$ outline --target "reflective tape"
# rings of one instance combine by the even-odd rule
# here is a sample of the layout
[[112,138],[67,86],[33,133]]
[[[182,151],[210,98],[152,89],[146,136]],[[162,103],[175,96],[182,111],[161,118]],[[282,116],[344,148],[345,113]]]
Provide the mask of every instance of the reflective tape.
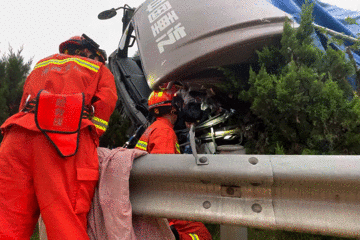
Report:
[[197,234],[189,234],[192,239],[193,240],[200,240]]
[[35,65],[34,69],[44,67],[50,64],[60,65],[65,64],[69,62],[73,62],[79,65],[95,72],[99,72],[98,71],[100,67],[97,65],[79,58],[67,58],[65,59],[60,60],[58,59],[52,59],[41,62],[36,65]]
[[147,149],[147,142],[142,141],[138,141],[135,147],[136,147],[142,150],[146,151]]
[[95,124],[94,125],[95,127],[101,130],[106,131],[106,128],[102,126]]
[[179,144],[177,143],[176,142],[175,146],[178,153],[181,153]]
[[92,119],[92,120],[96,121],[101,124],[107,126],[108,126],[108,122],[104,120],[94,116]]
[[104,131],[106,131],[106,130],[108,126],[108,122],[104,120],[94,116],[91,120],[92,122],[95,126],[95,127]]

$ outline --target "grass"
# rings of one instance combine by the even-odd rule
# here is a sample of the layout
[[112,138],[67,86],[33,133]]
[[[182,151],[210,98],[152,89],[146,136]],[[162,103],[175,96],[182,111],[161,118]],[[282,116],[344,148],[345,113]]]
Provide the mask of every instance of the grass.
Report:
[[[302,233],[293,232],[278,230],[269,230],[253,228],[248,228],[248,240],[357,240],[354,238],[345,238],[330,236],[320,235],[316,234]],[[216,224],[205,224],[212,236],[214,240],[220,240],[220,225]]]
[[287,231],[273,230],[268,230],[252,228],[248,228],[248,240],[302,240],[355,240],[355,238],[345,238],[330,236],[314,234],[304,233],[291,232]]

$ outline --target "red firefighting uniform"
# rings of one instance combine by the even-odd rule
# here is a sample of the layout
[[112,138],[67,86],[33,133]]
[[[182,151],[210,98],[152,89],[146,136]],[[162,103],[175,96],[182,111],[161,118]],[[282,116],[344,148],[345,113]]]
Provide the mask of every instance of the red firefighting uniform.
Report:
[[200,222],[188,221],[173,219],[168,219],[170,226],[174,226],[177,231],[179,235],[179,239],[182,240],[212,240],[212,237],[208,230],[204,225],[204,224]]
[[[100,62],[83,57],[60,54],[55,54],[38,62],[26,80],[19,110],[23,109],[27,98],[34,99],[41,88],[53,94],[65,94],[84,93],[85,105],[94,107],[94,118],[81,120],[77,153],[69,157],[61,157],[54,146],[36,126],[33,112],[19,112],[8,119],[1,127],[4,138],[0,147],[0,239],[29,239],[36,224],[40,211],[46,227],[48,239],[64,239],[75,240],[89,239],[86,233],[87,217],[94,191],[98,178],[98,159],[96,149],[100,137],[106,129],[108,121],[115,107],[117,99],[116,89],[113,76],[106,66]],[[60,141],[64,140],[64,135],[56,136]],[[49,115],[54,114],[49,109]]]
[[177,137],[173,129],[173,125],[171,123],[167,118],[159,117],[148,127],[140,138],[135,148],[143,150],[153,154],[180,154],[180,150],[178,142]]
[[[158,117],[155,122],[148,127],[144,133],[140,138],[135,148],[140,149],[146,151],[151,154],[180,154],[180,150],[178,142],[177,137],[172,127],[174,127],[168,119],[162,117]],[[198,222],[188,221],[172,219],[168,219],[170,224],[173,225],[179,234],[180,240],[211,240],[212,238],[209,232],[202,222]]]

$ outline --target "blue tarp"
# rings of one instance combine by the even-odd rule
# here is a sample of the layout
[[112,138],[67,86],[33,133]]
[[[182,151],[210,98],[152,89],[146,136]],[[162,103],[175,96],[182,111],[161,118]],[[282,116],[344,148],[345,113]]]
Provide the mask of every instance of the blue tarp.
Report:
[[[343,33],[352,37],[358,38],[360,33],[360,12],[344,9],[325,3],[318,1],[310,0],[310,2],[315,2],[313,14],[314,22],[319,25],[330,29],[340,33]],[[301,7],[305,2],[305,0],[267,0],[272,4],[278,8],[288,13],[300,24],[300,19]],[[354,57],[358,65],[360,66],[360,53],[355,53]],[[350,24],[344,20],[349,17],[355,20],[357,24]],[[350,42],[345,42],[345,46],[351,44]]]
[[[310,3],[315,2],[313,14],[315,24],[322,26],[335,31],[341,33],[345,34],[354,38],[360,38],[360,12],[345,9],[325,3],[318,1],[313,0],[309,0]],[[278,8],[290,14],[294,18],[296,22],[300,23],[300,18],[301,8],[305,1],[306,0],[266,0]],[[315,40],[315,44],[320,48],[327,48],[326,43],[325,36],[324,36],[318,32],[317,33],[318,38]],[[354,59],[360,69],[360,50],[353,53]],[[357,24],[351,24],[344,20],[349,17],[355,20]],[[353,78],[349,80],[353,87],[356,88],[355,79]],[[351,42],[345,41],[345,46],[351,45]],[[342,47],[337,46],[338,48]]]

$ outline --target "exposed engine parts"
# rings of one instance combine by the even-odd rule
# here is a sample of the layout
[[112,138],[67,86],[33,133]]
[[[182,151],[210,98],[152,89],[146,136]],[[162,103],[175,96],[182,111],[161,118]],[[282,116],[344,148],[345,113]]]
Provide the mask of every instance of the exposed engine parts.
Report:
[[[190,145],[196,146],[197,153],[203,153],[214,154],[218,152],[218,147],[225,145],[240,145],[243,140],[243,135],[239,126],[229,124],[229,120],[237,112],[233,109],[227,109],[212,98],[216,95],[216,94],[208,89],[194,91],[190,89],[183,88],[177,93],[183,100],[177,123],[175,125],[176,132],[178,137],[180,146],[183,153],[192,153]],[[191,145],[190,133],[190,129],[192,126],[194,130],[194,143]]]

